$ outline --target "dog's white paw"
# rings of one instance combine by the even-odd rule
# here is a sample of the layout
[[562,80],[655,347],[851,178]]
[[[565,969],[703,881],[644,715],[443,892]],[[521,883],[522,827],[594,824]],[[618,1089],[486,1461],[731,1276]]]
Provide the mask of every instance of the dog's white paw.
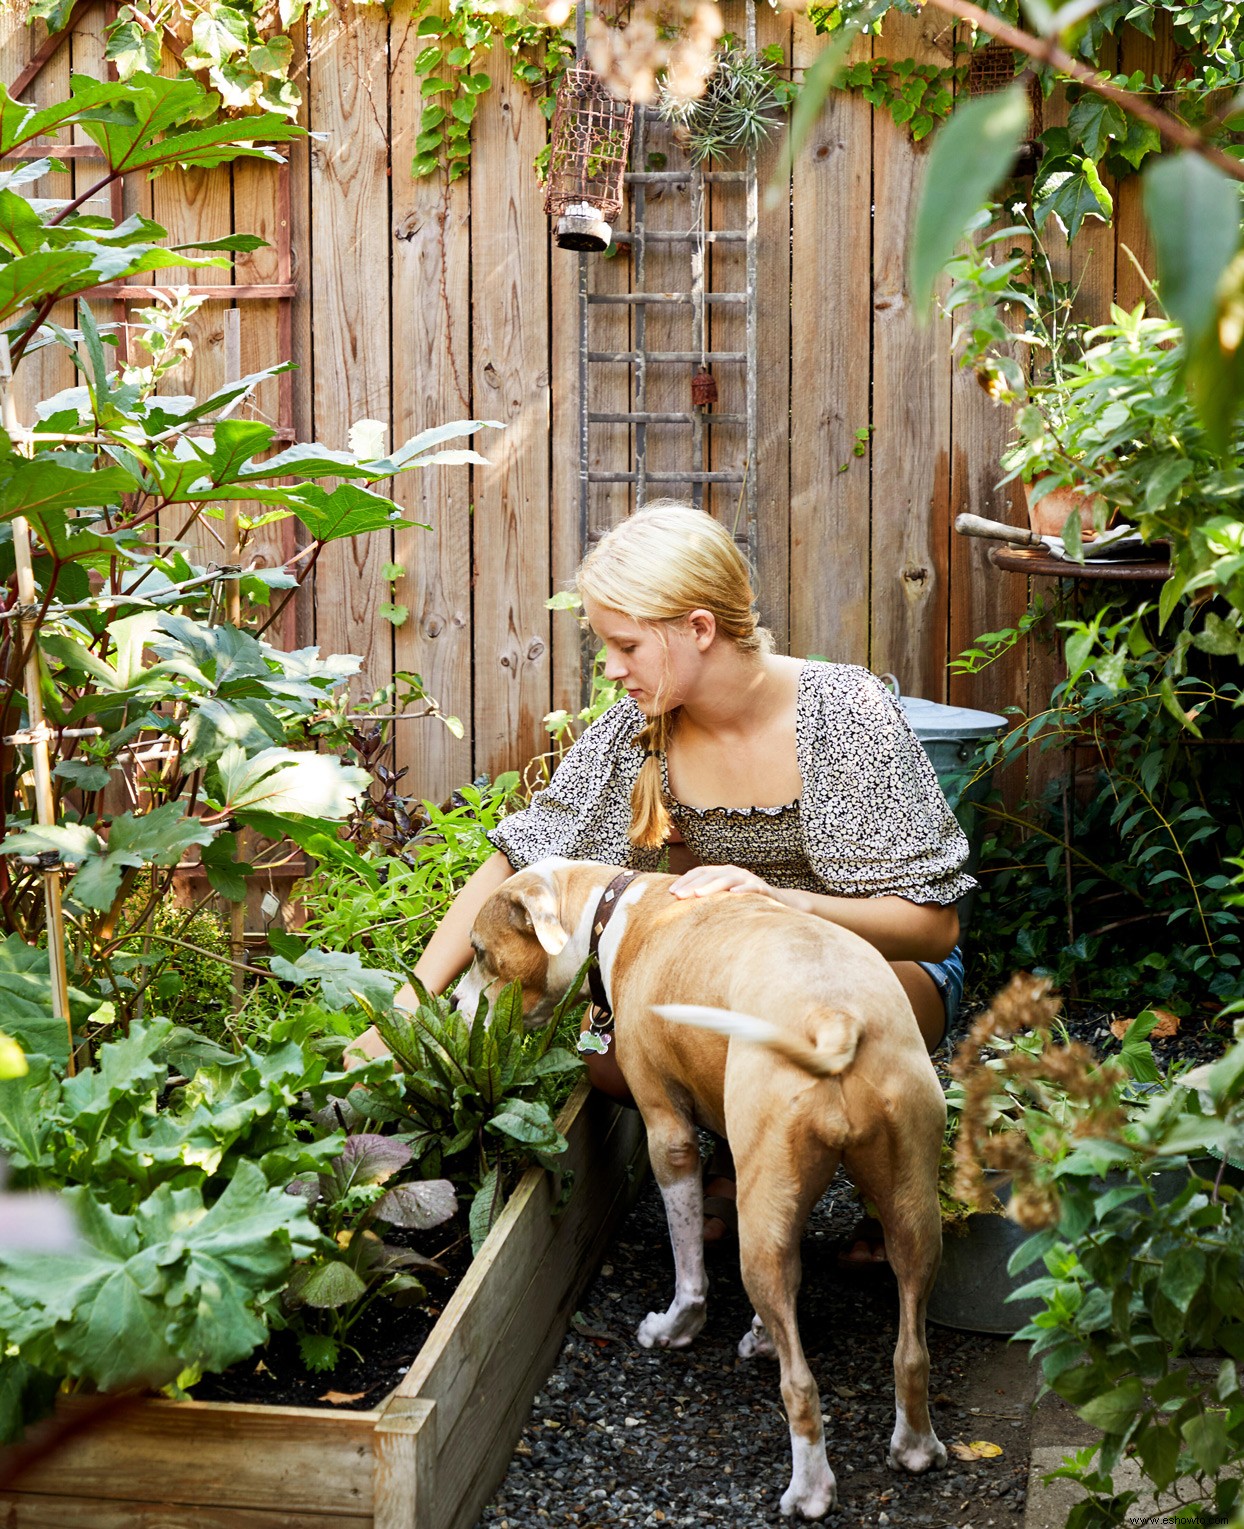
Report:
[[918,1435],[908,1429],[900,1431],[897,1427],[887,1455],[887,1463],[891,1469],[900,1469],[913,1474],[919,1474],[945,1466],[947,1459],[947,1450],[934,1434]]
[[703,1328],[707,1316],[704,1302],[682,1307],[674,1306],[665,1313],[649,1313],[637,1328],[637,1341],[644,1349],[661,1348],[683,1348],[689,1345]]
[[805,1520],[820,1519],[837,1505],[837,1487],[832,1473],[826,1463],[824,1477],[814,1482],[800,1481],[797,1476],[792,1478],[791,1484],[781,1498],[780,1509],[783,1516],[791,1517],[796,1515]]
[[746,1359],[757,1357],[776,1358],[777,1352],[759,1316],[754,1316],[750,1329],[739,1342],[737,1349],[739,1357]]
[[796,1514],[805,1519],[819,1519],[837,1504],[836,1481],[828,1462],[823,1436],[819,1434],[815,1441],[806,1440],[791,1430],[792,1462],[791,1481],[780,1502],[782,1515],[789,1517]]

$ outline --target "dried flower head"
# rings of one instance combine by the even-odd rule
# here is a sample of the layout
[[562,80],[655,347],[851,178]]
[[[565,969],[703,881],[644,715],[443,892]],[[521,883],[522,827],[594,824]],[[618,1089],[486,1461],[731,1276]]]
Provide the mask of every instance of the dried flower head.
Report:
[[613,28],[595,14],[588,20],[587,39],[589,60],[594,71],[614,94],[640,104],[649,104],[656,97],[658,76],[664,73],[666,89],[685,100],[701,95],[713,70],[716,44],[724,29],[720,13],[712,0],[638,0],[625,27]]

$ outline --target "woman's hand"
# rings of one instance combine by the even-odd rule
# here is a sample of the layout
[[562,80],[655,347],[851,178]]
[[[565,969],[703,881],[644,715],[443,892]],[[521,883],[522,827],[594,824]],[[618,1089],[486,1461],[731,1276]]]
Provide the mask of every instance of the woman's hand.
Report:
[[669,888],[672,895],[682,898],[706,896],[718,892],[757,892],[773,896],[775,891],[768,883],[747,869],[728,864],[724,865],[699,865],[682,874]]

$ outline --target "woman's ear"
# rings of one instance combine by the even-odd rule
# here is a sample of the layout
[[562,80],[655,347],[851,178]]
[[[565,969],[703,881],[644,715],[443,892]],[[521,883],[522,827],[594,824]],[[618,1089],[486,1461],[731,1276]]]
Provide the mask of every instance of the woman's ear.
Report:
[[716,620],[713,613],[703,608],[696,608],[690,612],[686,618],[697,647],[702,653],[710,646],[716,634]]

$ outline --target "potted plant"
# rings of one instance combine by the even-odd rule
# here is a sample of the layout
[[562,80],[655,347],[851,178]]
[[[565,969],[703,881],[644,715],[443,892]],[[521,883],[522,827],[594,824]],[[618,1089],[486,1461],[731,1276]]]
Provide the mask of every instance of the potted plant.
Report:
[[1073,318],[1074,288],[1057,279],[1039,233],[1020,202],[1007,209],[1021,220],[995,229],[1000,209],[992,205],[980,213],[970,230],[982,236],[946,266],[953,284],[943,306],[955,324],[952,343],[962,366],[971,370],[993,401],[1014,408],[1022,444],[1004,456],[1005,483],[1018,476],[1024,488],[1031,528],[1042,535],[1062,535],[1072,516],[1081,535],[1092,535],[1107,519],[1105,502],[1092,487],[1092,478],[1078,469],[1076,449],[1063,444],[1074,431],[1074,403],[1067,385],[1074,358],[1081,351],[1086,328]]
[[948,1119],[940,1182],[944,1232],[942,1266],[927,1309],[930,1320],[946,1326],[987,1333],[1013,1334],[1034,1317],[1039,1302],[1013,1300],[1025,1280],[1010,1271],[1010,1262],[1034,1226],[1047,1223],[1052,1194],[1026,1171],[1036,1150],[1054,1162],[1071,1150],[1084,1123],[1106,1114],[1123,1121],[1148,1104],[1150,1092],[1163,1084],[1148,1038],[1159,1016],[1151,1010],[1139,1015],[1128,1029],[1118,1057],[1104,1064],[1087,1047],[1070,1040],[1058,1017],[1062,1005],[1047,980],[1019,973],[980,1017],[956,1054],[947,1091]]

